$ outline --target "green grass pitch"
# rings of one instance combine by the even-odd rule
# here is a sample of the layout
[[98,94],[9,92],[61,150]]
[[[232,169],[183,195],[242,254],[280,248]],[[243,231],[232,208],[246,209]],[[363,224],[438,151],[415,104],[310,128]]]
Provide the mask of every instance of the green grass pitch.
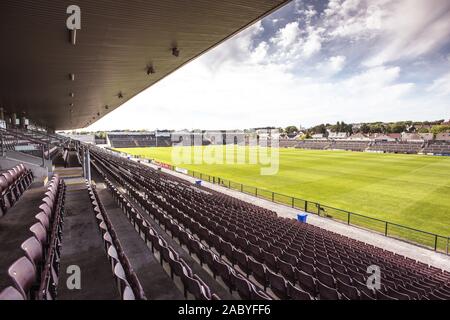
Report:
[[[445,236],[450,236],[450,157],[394,154],[381,154],[357,152],[290,149],[279,149],[279,172],[275,175],[260,175],[260,165],[250,164],[179,164],[180,167],[227,179],[247,185],[265,189],[335,207]],[[135,148],[117,149],[120,151],[173,164],[172,153],[177,152],[176,148],[190,148],[188,147],[177,147],[173,148]],[[200,153],[206,147],[196,147]]]

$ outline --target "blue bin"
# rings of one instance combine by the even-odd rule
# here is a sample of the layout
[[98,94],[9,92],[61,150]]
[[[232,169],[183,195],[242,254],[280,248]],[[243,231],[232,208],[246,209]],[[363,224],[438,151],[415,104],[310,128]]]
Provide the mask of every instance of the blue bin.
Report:
[[201,186],[201,184],[202,180],[196,180],[195,183],[196,185]]
[[302,214],[297,214],[297,219],[299,222],[306,223],[307,221],[307,216],[309,216],[305,213],[300,213]]

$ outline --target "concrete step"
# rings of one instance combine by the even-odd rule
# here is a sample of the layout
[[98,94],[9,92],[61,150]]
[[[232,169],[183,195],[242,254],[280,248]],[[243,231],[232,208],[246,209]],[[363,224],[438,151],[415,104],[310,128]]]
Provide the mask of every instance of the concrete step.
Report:
[[75,178],[82,177],[83,175],[83,171],[81,167],[71,167],[67,168],[55,168],[54,173],[58,174],[61,178]]

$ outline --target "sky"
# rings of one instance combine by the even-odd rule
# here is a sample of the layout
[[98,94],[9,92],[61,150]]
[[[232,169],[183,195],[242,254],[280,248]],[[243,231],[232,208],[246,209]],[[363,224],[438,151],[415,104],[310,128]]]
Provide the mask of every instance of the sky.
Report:
[[450,0],[297,0],[290,3],[193,61],[135,97],[89,127],[88,130],[135,129],[238,129],[267,126],[285,127],[289,125],[308,127],[322,123],[335,123],[340,120],[350,123],[381,121],[422,120],[450,119]]

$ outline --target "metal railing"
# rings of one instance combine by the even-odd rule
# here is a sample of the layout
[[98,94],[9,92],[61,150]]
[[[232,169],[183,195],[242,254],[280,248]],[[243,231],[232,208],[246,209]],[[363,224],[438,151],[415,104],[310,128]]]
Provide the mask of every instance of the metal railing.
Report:
[[[281,204],[309,213],[328,218],[353,226],[370,230],[388,237],[405,241],[411,243],[449,255],[450,251],[450,237],[444,236],[379,219],[325,205],[316,202],[290,196],[261,188],[246,185],[230,180],[191,170],[186,170],[189,176],[247,194],[276,203]],[[174,171],[175,167],[166,163],[164,167]],[[145,158],[145,156],[136,156],[139,158]]]

